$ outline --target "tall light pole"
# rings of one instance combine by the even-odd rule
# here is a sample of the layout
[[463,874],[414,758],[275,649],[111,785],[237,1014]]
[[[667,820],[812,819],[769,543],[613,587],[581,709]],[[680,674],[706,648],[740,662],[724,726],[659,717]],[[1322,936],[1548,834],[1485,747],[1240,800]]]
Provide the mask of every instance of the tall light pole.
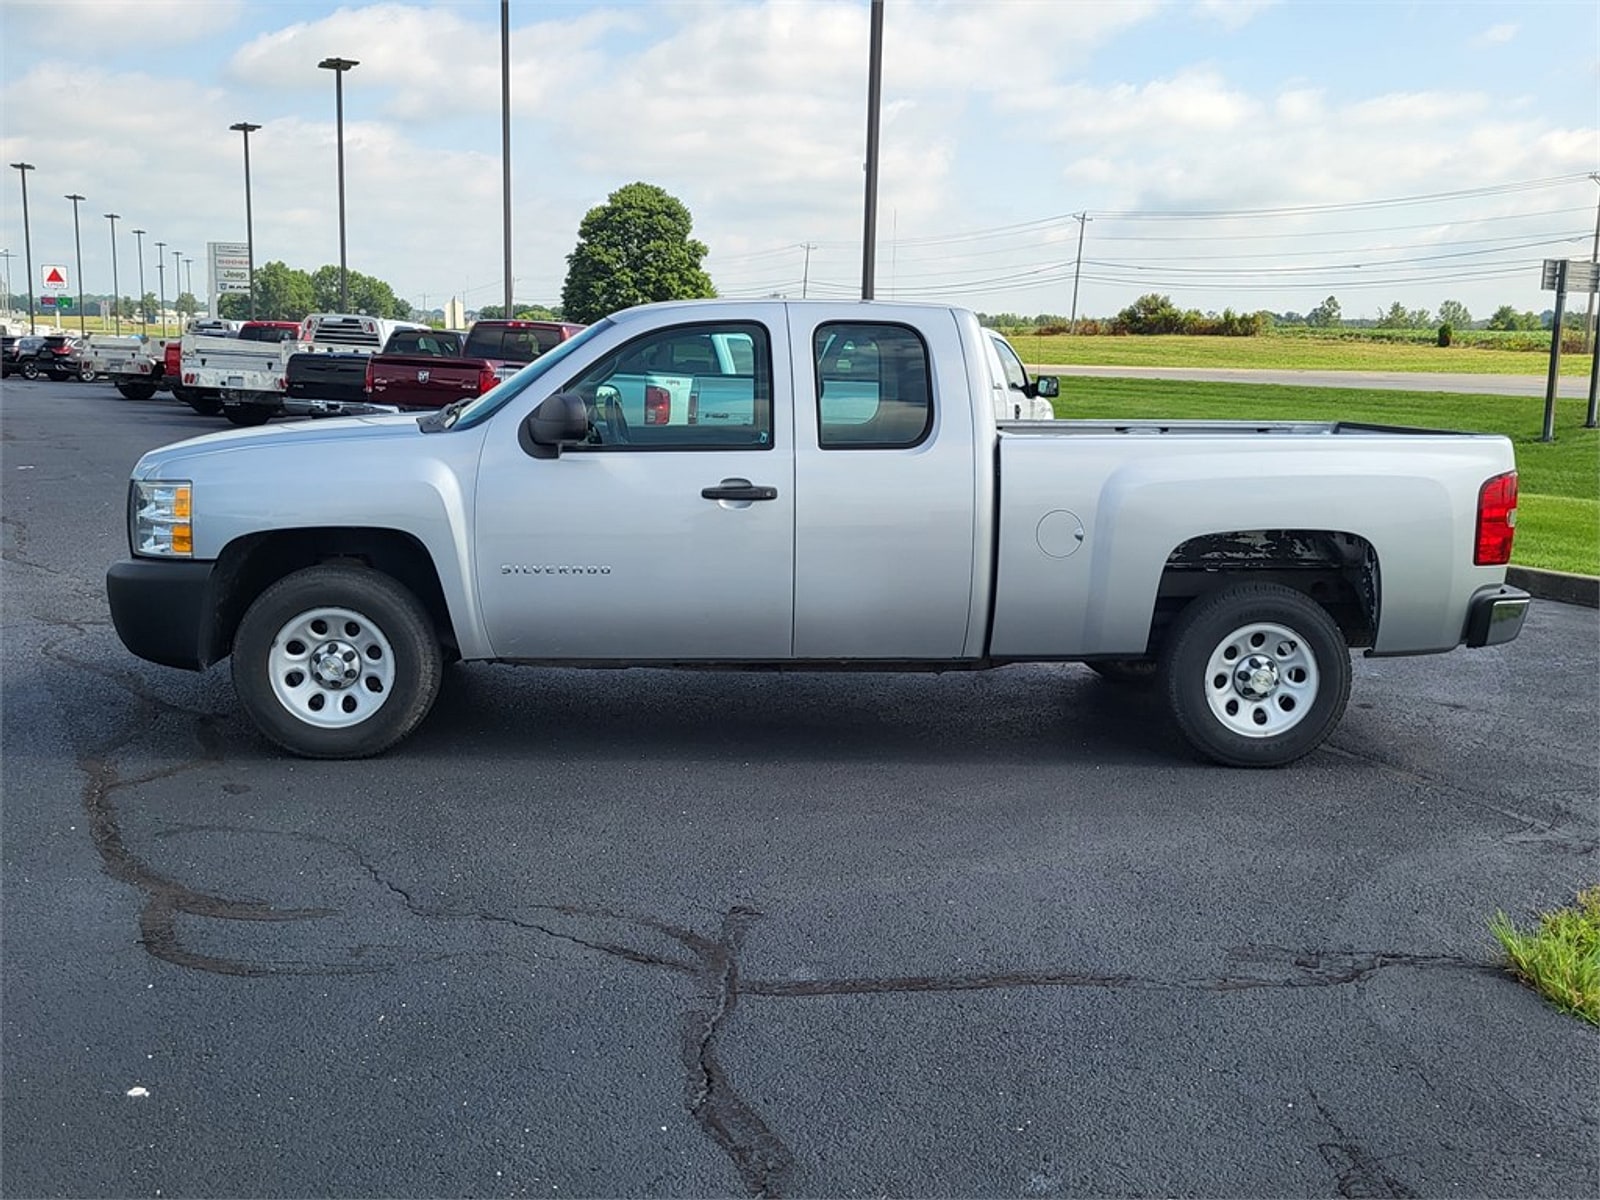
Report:
[[111,213],[104,214],[110,223],[111,233],[111,243],[113,266],[113,309],[115,333],[120,336],[120,285],[118,280],[115,229],[115,224],[121,214]]
[[162,336],[167,337],[167,324],[165,319],[164,296],[165,292],[164,283],[164,251],[167,244],[158,240],[155,244],[157,251],[158,284],[160,293]]
[[245,192],[247,223],[247,260],[249,295],[248,316],[253,320],[256,316],[255,301],[253,286],[253,222],[249,146],[249,133],[261,129],[260,125],[242,121],[229,126],[230,130],[239,132],[243,135]]
[[863,257],[861,299],[870,301],[874,296],[879,144],[879,122],[883,29],[883,0],[872,0],[871,9],[868,109]]
[[193,259],[186,256],[183,261],[185,270],[186,284],[184,290],[189,294],[192,306],[195,300],[192,288],[192,265]]
[[86,337],[86,316],[83,303],[83,277],[81,255],[81,241],[78,204],[87,198],[78,194],[70,194],[65,197],[73,203],[76,264],[78,283],[78,304],[80,320],[80,332]]
[[504,282],[504,316],[508,319],[514,318],[511,239],[512,235],[510,141],[509,8],[509,0],[501,0],[502,121]]
[[[146,235],[146,231],[142,229],[135,229],[131,231],[136,237],[138,246],[139,282],[139,311],[142,335],[148,337],[148,313],[144,299],[146,292],[143,270],[143,247],[142,238]],[[157,243],[158,250],[162,243]]]
[[4,308],[5,320],[10,318],[12,294],[10,288],[11,281],[9,260],[16,255],[8,249],[0,250],[0,259],[5,262],[3,282],[4,294]]
[[[176,301],[179,286],[182,255],[181,251],[174,249],[172,253],[174,258],[174,297]],[[163,286],[162,299],[162,320],[164,335],[166,326],[164,292]],[[178,333],[183,333],[181,324]]]
[[345,72],[359,65],[359,61],[330,56],[319,62],[318,68],[331,70],[335,73],[336,85],[336,106],[338,182],[340,259],[340,312],[348,311],[346,232],[342,98],[342,77]]
[[35,332],[35,320],[34,297],[32,286],[31,238],[27,198],[26,175],[28,171],[36,169],[33,164],[19,161],[9,165],[20,171],[24,222],[25,259],[28,283],[29,327],[30,336]]

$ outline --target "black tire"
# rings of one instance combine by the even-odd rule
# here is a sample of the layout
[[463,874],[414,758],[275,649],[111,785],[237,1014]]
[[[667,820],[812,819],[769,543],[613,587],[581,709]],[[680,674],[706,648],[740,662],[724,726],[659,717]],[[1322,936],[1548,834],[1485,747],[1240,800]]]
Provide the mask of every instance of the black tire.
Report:
[[20,367],[20,372],[25,379],[34,380],[38,378],[40,371],[37,363],[30,361],[24,361]]
[[1225,588],[1192,602],[1180,615],[1165,641],[1160,668],[1167,703],[1182,734],[1203,755],[1226,766],[1277,767],[1293,762],[1319,746],[1338,724],[1348,701],[1352,674],[1348,647],[1338,626],[1322,607],[1299,592],[1276,584],[1240,584]]
[[172,389],[174,397],[187,405],[198,414],[204,416],[215,416],[222,414],[223,408],[221,400],[214,395],[179,385],[173,385]]
[[98,377],[98,373],[91,367],[84,366],[79,368],[76,378],[80,383],[93,383]]
[[[227,420],[237,426],[252,427],[263,425],[272,418],[271,410],[255,406],[230,406],[223,410]],[[220,407],[220,402],[214,402]]]
[[1159,663],[1154,659],[1142,658],[1138,659],[1103,660],[1088,662],[1084,664],[1107,681],[1121,686],[1144,688],[1153,687],[1159,676]]
[[155,384],[143,382],[117,382],[115,385],[116,389],[125,399],[137,401],[146,401],[153,398],[157,389]]
[[357,759],[379,754],[409,734],[428,713],[438,693],[442,672],[442,648],[427,612],[413,594],[387,574],[360,566],[324,565],[299,570],[267,588],[249,607],[234,636],[231,673],[239,700],[265,737],[298,756],[323,759]]

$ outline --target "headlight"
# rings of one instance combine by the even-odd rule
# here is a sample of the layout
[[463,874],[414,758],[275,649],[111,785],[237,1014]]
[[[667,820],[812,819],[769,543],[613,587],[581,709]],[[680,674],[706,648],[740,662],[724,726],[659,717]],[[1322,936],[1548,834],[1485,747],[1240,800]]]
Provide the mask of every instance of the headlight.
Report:
[[134,554],[171,557],[189,557],[193,551],[191,516],[192,484],[188,481],[133,481],[130,499],[130,538]]

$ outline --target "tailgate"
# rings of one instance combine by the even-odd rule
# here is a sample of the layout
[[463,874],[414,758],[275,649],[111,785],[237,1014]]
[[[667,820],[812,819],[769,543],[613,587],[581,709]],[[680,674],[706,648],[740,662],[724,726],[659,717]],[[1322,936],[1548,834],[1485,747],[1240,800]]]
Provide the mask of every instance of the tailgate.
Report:
[[378,356],[372,360],[372,402],[411,408],[438,408],[464,397],[470,398],[479,394],[479,381],[484,368],[490,365],[484,360],[444,359],[422,355],[410,356]]
[[365,398],[366,369],[371,356],[362,355],[307,353],[291,355],[286,366],[286,391],[291,396],[304,399],[322,398],[326,399],[361,400]]

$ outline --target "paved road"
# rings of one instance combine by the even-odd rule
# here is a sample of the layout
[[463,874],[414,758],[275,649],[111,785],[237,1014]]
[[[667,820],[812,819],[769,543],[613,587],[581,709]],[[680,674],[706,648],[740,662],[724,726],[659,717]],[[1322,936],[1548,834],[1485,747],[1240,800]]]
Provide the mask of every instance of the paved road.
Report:
[[692,674],[457,668],[420,733],[377,762],[317,764],[280,757],[244,726],[223,667],[195,676],[132,660],[108,627],[100,576],[123,548],[124,475],[141,449],[216,426],[168,403],[126,404],[100,386],[7,383],[0,404],[4,517],[3,1142],[6,1196],[305,1195],[1568,1196],[1600,1194],[1596,1035],[1495,970],[1484,921],[1499,906],[1523,918],[1596,880],[1596,613],[1541,603],[1514,645],[1413,660],[1359,660],[1350,716],[1326,748],[1286,772],[1235,772],[1196,763],[1154,705],[1069,666],[945,676]]
[[[1032,368],[1036,373],[1088,377],[1162,379],[1196,382],[1226,382],[1321,387],[1440,392],[1494,395],[1544,397],[1548,381],[1545,375],[1508,375],[1358,371],[1282,370],[1116,366],[1090,366],[1047,364]],[[1558,397],[1579,399],[1588,396],[1588,378],[1564,376],[1559,380]]]

